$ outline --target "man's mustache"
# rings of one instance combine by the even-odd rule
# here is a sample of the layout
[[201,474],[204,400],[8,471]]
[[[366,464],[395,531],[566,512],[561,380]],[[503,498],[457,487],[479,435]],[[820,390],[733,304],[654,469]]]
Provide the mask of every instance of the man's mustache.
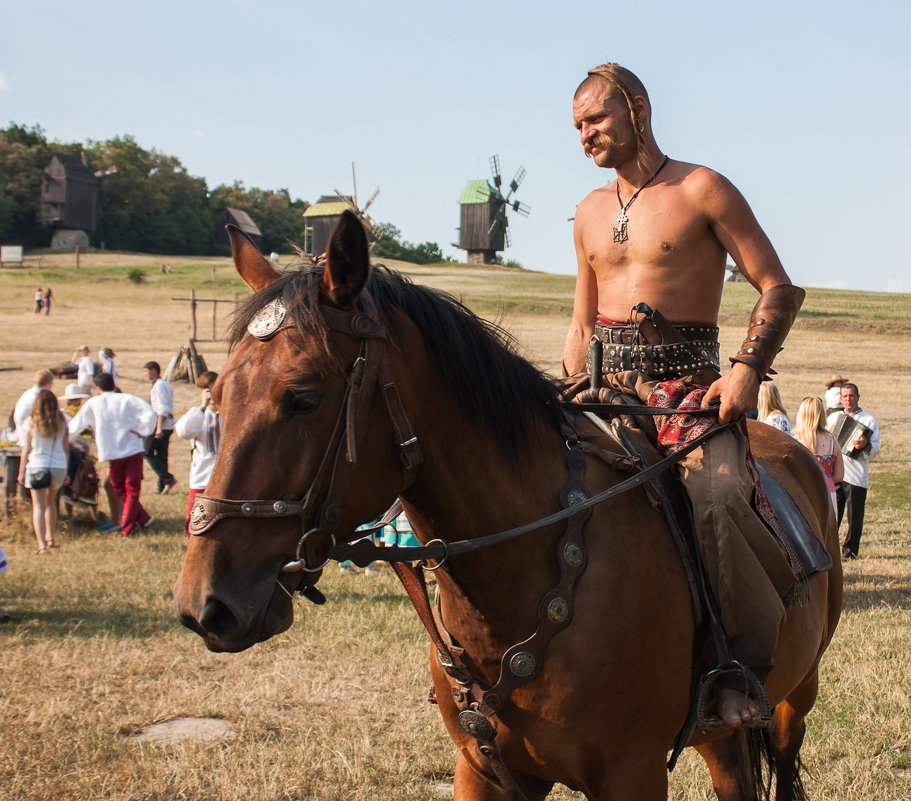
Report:
[[607,134],[602,132],[598,132],[588,141],[583,145],[584,151],[587,157],[591,157],[593,148],[597,147],[602,150],[608,150],[617,146],[617,141]]

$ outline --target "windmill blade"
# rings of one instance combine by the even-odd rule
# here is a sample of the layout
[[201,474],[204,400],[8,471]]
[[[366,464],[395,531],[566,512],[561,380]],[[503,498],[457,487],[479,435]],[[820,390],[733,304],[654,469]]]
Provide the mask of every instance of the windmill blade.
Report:
[[349,206],[349,208],[357,214],[361,214],[360,213],[355,204],[353,204],[351,199],[343,194],[336,188],[334,190],[338,197]]
[[500,171],[499,159],[498,155],[492,155],[489,159],[490,167],[496,189],[499,190],[502,182]]
[[502,228],[508,224],[506,219],[505,210],[505,204],[502,204],[498,210],[488,230],[488,236],[492,236]]
[[380,191],[380,187],[377,187],[366,203],[362,211],[366,212],[378,195]]
[[505,233],[504,243],[504,247],[507,248],[511,246],[511,239],[509,229],[508,231],[508,227]]
[[512,205],[513,210],[524,217],[528,217],[530,213],[531,208],[527,205],[518,201],[514,201]]
[[384,232],[381,226],[374,221],[368,215],[360,215],[363,223],[369,230],[374,237],[375,240],[378,241],[383,238]]
[[510,186],[511,193],[516,191],[526,175],[526,171],[524,167],[520,165],[513,180],[511,181]]
[[352,170],[353,192],[353,199],[354,205],[357,210],[358,207],[357,191],[356,180],[356,175],[355,164],[352,160]]

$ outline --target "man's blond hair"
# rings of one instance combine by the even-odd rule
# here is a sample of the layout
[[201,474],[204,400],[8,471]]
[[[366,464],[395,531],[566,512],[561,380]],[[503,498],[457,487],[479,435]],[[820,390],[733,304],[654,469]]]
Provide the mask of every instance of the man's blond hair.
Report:
[[615,63],[606,63],[590,69],[587,76],[577,89],[573,99],[577,99],[594,81],[605,81],[614,87],[625,102],[636,137],[637,147],[637,161],[642,172],[649,174],[655,171],[657,165],[647,150],[644,133],[645,129],[632,101],[635,96],[643,96],[650,113],[652,107],[647,91],[637,76],[629,70]]
[[33,377],[35,385],[39,387],[44,387],[49,386],[53,383],[54,375],[50,370],[43,369],[45,370],[39,370],[35,372]]

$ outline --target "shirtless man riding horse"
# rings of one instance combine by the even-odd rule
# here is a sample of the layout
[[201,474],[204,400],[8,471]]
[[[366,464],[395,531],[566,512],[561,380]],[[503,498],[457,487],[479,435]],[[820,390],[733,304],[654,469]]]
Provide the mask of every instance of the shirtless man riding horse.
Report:
[[[705,167],[669,159],[658,146],[652,130],[650,100],[637,76],[614,63],[591,70],[574,94],[573,120],[585,152],[599,167],[614,169],[616,180],[590,193],[577,207],[574,234],[578,270],[572,322],[564,350],[564,369],[568,376],[588,369],[608,386],[646,401],[661,380],[680,379],[706,388],[701,406],[719,405],[719,423],[734,421],[756,406],[758,391],[802,303],[804,291],[792,286],[775,251],[740,192],[723,176]],[[693,504],[697,535],[734,657],[763,681],[771,670],[773,653],[784,612],[783,599],[796,580],[783,551],[749,505],[753,486],[746,467],[746,442],[737,430],[714,437],[682,462],[680,473]],[[761,295],[752,315],[746,339],[722,378],[718,361],[717,322],[728,255]],[[760,710],[741,685],[718,682],[718,714],[728,727],[756,725]]]

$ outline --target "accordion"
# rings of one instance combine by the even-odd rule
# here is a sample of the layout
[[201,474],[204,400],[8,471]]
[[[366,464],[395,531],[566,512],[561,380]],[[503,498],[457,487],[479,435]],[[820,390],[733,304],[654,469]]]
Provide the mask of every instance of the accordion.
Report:
[[851,458],[857,458],[863,452],[853,446],[855,440],[862,436],[868,439],[872,433],[872,429],[842,411],[839,415],[831,432],[839,444],[842,453]]

